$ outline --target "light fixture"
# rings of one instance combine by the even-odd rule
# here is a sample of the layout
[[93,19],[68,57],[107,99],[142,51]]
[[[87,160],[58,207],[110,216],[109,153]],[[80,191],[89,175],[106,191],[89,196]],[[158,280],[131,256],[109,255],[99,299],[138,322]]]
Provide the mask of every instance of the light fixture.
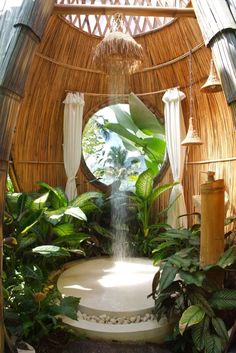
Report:
[[114,14],[113,19],[111,30],[97,46],[94,54],[93,61],[97,68],[102,71],[106,73],[112,75],[123,74],[132,74],[139,68],[142,63],[143,59],[143,51],[142,46],[137,43],[128,33],[125,33],[125,28],[123,19],[122,14]]
[[222,87],[215,67],[213,59],[211,59],[210,71],[209,76],[206,82],[201,88],[200,90],[204,93],[214,93],[222,91]]
[[187,134],[185,138],[181,143],[181,145],[186,146],[196,145],[200,145],[203,144],[203,143],[200,137],[199,137],[197,129],[195,125],[195,120],[193,117],[193,111],[192,113],[193,107],[192,88],[192,53],[190,49],[189,62],[189,75],[190,83],[189,87],[190,91],[190,99],[189,103],[190,107],[190,112],[189,125]]

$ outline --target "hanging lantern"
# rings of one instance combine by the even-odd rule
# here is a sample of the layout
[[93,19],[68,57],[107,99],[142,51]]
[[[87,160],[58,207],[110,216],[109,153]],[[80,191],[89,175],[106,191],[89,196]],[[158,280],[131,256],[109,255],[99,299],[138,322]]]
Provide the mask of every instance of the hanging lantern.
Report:
[[201,88],[200,90],[204,93],[214,93],[222,91],[222,87],[215,67],[213,59],[211,59],[210,71],[209,76],[206,82]]
[[192,89],[192,53],[190,50],[189,63],[189,74],[190,82],[189,86],[190,92],[190,112],[189,125],[187,134],[185,138],[181,143],[181,145],[186,146],[196,145],[200,145],[204,143],[202,141],[198,134],[197,129],[195,126],[195,120],[192,115],[193,106]]
[[187,134],[185,138],[181,143],[181,145],[185,146],[194,145],[202,145],[203,143],[200,137],[199,136],[197,131],[195,127],[194,126],[194,118],[192,117],[190,117],[189,122],[189,126]]
[[112,75],[123,74],[131,74],[137,70],[142,63],[143,59],[143,51],[142,46],[137,43],[129,34],[125,33],[125,29],[123,20],[121,14],[116,14],[113,21],[111,30],[98,45],[95,50],[93,61],[97,68],[102,71],[108,74]]

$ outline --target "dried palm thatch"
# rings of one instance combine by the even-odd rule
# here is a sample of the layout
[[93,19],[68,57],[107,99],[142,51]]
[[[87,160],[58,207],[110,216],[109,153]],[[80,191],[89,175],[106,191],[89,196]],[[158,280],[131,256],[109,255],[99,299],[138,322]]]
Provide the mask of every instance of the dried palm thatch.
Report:
[[93,61],[97,68],[105,72],[105,73],[114,75],[119,74],[131,74],[140,68],[143,60],[143,51],[142,46],[135,41],[128,33],[124,33],[125,30],[122,19],[119,14],[117,17],[114,17],[114,23],[111,32],[105,36],[105,38],[100,42],[96,48],[94,55]]

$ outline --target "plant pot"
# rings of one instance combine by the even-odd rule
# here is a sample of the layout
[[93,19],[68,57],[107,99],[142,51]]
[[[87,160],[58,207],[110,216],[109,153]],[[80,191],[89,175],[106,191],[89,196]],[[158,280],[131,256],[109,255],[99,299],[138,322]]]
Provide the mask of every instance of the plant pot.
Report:
[[35,349],[32,346],[25,342],[20,342],[17,348],[17,352],[20,353],[35,353]]

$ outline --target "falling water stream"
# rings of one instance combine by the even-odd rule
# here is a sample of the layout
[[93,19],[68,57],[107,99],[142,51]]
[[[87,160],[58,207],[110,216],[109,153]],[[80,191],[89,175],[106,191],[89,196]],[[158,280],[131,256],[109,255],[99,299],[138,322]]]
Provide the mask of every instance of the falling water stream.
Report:
[[[119,192],[119,187],[121,183],[120,175],[117,175],[117,178],[115,182],[113,182],[111,190],[111,220],[112,242],[112,253],[115,260],[123,261],[132,255],[130,249],[128,238],[128,229],[126,225],[127,217],[127,196],[125,192]],[[108,84],[108,88],[109,92],[113,95],[124,93],[129,85],[129,79],[124,75],[117,75],[113,76],[111,71],[111,79]],[[114,104],[112,101],[110,104]]]
[[129,230],[126,224],[127,218],[127,195],[124,193],[126,192],[118,193],[116,191],[112,192],[111,205],[111,214],[112,240],[112,252],[114,259],[122,261],[131,256],[131,252],[128,237],[128,232]]

